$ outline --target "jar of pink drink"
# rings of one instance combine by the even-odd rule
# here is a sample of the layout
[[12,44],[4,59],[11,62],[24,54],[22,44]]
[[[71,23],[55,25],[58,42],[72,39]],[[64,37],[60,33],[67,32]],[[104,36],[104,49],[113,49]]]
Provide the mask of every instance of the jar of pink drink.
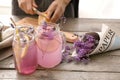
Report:
[[16,71],[17,69],[18,73],[23,74],[29,74],[33,73],[36,69],[38,64],[37,63],[37,51],[36,44],[34,36],[34,31],[33,27],[25,25],[21,26],[20,26],[15,29],[13,43],[12,48],[13,46],[14,55],[13,53],[15,63]]
[[36,42],[37,44],[37,56],[38,64],[43,67],[46,68],[52,68],[58,65],[62,60],[62,53],[64,49],[65,40],[63,35],[60,30],[59,25],[54,23],[49,23],[43,22],[42,25],[39,26],[36,32],[37,32]]

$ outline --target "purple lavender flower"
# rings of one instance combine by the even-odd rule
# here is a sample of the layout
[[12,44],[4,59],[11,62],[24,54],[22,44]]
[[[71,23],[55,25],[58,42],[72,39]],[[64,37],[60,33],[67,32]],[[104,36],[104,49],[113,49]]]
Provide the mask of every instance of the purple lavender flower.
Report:
[[62,59],[63,61],[70,62],[73,60],[71,56],[70,57],[70,52],[67,51],[63,53],[62,56],[63,56]]
[[69,46],[65,46],[65,50],[70,50],[70,47]]
[[77,56],[81,58],[85,56],[87,56],[85,55],[89,52],[85,49],[78,49]]
[[53,40],[51,39],[53,39],[55,34],[55,30],[53,26],[52,28],[52,24],[48,24],[45,22],[43,22],[42,26],[40,27],[42,27],[41,31],[42,31],[40,38],[45,39]]
[[[99,38],[100,39],[98,35],[99,34],[92,32],[94,33],[89,33],[85,34],[83,38],[82,39],[75,42],[74,43],[73,47],[76,51],[76,56],[73,56],[71,57],[73,61],[74,60],[77,62],[83,61],[81,62],[87,63],[89,60],[89,56],[88,56],[97,46],[99,42]],[[71,54],[70,53],[70,49],[68,46],[64,49],[66,49],[65,52],[67,49],[67,53],[69,49],[69,55],[68,53],[69,57]],[[64,57],[65,59],[65,56]]]
[[73,57],[76,62],[79,62],[81,59],[77,56],[75,56]]
[[90,59],[89,57],[84,57],[80,60],[85,64],[89,64],[87,63],[91,60]]
[[47,29],[47,23],[44,21],[42,24],[42,28],[45,29]]
[[54,32],[52,31],[44,31],[44,33],[43,31],[41,35],[43,39],[44,38],[51,40],[54,38]]
[[62,23],[66,23],[66,17],[63,16],[60,18],[61,22]]

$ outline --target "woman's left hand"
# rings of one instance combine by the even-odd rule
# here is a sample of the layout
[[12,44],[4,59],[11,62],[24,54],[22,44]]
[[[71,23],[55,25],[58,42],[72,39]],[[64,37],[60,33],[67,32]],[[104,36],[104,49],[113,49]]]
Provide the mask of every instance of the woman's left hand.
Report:
[[71,0],[54,0],[49,7],[46,12],[48,15],[48,16],[51,20],[51,22],[56,22],[59,18],[60,20],[60,18],[64,13],[66,7],[69,3]]

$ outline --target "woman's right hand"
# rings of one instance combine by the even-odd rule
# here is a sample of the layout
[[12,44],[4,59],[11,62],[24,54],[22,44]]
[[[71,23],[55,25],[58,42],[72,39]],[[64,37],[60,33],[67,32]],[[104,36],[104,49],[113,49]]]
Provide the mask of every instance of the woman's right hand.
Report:
[[19,7],[26,13],[29,14],[33,15],[34,14],[35,14],[33,10],[33,6],[34,7],[36,8],[37,6],[35,2],[35,0],[18,0]]

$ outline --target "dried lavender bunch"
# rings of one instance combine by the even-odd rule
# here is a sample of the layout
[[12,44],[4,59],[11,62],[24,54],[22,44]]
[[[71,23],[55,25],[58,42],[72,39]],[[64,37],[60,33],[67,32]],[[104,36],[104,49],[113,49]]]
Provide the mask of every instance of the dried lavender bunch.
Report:
[[89,32],[91,33],[86,33],[83,37],[83,38],[76,41],[74,43],[72,47],[68,46],[66,46],[65,51],[63,54],[63,60],[67,61],[68,62],[74,61],[78,63],[78,62],[82,62],[87,63],[89,60],[89,56],[92,51],[96,48],[99,42],[100,38],[98,34],[94,32]]

